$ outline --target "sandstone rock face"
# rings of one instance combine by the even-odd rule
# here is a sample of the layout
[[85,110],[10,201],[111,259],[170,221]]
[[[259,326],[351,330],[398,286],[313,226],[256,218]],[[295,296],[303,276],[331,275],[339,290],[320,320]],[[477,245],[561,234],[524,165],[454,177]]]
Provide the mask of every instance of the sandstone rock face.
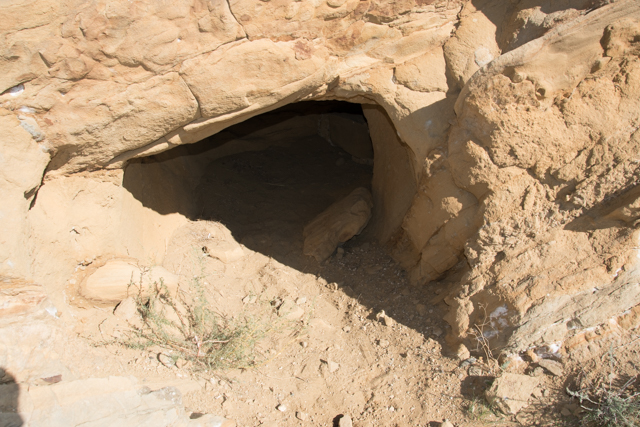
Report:
[[[188,221],[178,208],[189,204],[185,191],[198,183],[200,169],[187,167],[188,145],[260,114],[301,100],[342,100],[363,104],[371,135],[373,158],[373,230],[419,286],[445,278],[453,268],[460,274],[446,296],[451,345],[459,345],[469,339],[469,328],[488,319],[490,343],[514,351],[551,342],[562,342],[574,329],[594,326],[640,304],[638,281],[638,130],[640,6],[634,1],[497,1],[365,0],[290,1],[232,0],[228,2],[181,0],[170,3],[142,0],[90,3],[10,0],[0,10],[0,195],[0,274],[46,283],[51,300],[64,305],[63,291],[72,272],[84,259],[131,257],[169,266],[169,241]],[[164,200],[166,210],[153,210],[122,187],[124,166],[143,174],[145,158],[166,152],[164,188],[144,200]],[[325,135],[357,158],[370,158],[372,153],[363,141],[338,141],[343,124],[336,120]],[[216,150],[217,157],[256,148],[250,141],[238,137]],[[229,263],[240,252],[221,250]],[[313,256],[327,257],[328,246]],[[134,190],[146,194],[143,184]]]
[[317,261],[323,261],[333,253],[339,244],[345,242],[361,232],[371,217],[371,210],[373,205],[371,193],[366,188],[358,188],[347,196],[329,207],[310,222],[304,229],[303,234],[305,238],[303,251],[305,255],[313,256]]
[[24,221],[37,190],[41,184],[43,173],[50,158],[43,146],[30,135],[20,119],[21,115],[16,116],[6,110],[0,109],[0,125],[4,131],[0,140],[0,187],[3,199],[0,209],[0,262],[0,273],[18,277],[25,274],[28,262],[27,247],[28,226]]

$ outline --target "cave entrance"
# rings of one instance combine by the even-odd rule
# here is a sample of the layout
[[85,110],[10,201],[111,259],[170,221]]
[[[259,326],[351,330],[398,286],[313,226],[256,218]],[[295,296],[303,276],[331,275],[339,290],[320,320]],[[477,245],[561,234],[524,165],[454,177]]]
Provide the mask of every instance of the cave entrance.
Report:
[[[388,253],[386,243],[394,240],[394,232],[399,229],[416,192],[414,165],[409,148],[401,141],[391,120],[380,106],[333,101],[306,101],[289,105],[241,122],[197,143],[180,146],[156,155],[132,160],[125,168],[124,187],[145,206],[163,215],[178,213],[192,220],[215,221],[225,224],[236,240],[249,249],[267,256],[299,272],[311,274],[339,287],[366,307],[385,312],[409,327],[422,332],[427,331],[423,315],[407,308],[416,304],[424,311],[431,297],[409,283],[406,272]],[[322,263],[303,253],[304,227],[318,215],[359,187],[370,189],[373,196],[373,214],[368,224],[359,235],[347,241]],[[165,252],[165,266],[172,264],[171,255]],[[227,273],[217,273],[224,282]],[[220,272],[228,271],[220,265]]]
[[269,256],[296,269],[308,268],[314,262],[302,253],[304,226],[333,203],[343,198],[360,186],[371,190],[374,151],[367,122],[360,104],[335,101],[311,101],[292,104],[235,125],[197,143],[179,147],[161,154],[132,161],[125,170],[124,186],[144,205],[162,214],[178,212],[193,220],[219,221],[230,229],[236,240],[251,249]]

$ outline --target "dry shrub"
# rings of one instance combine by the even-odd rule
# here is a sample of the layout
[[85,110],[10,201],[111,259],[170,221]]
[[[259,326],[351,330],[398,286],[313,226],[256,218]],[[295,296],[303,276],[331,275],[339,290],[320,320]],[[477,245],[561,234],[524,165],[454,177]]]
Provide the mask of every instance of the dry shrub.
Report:
[[151,284],[146,292],[142,292],[142,275],[139,284],[130,284],[139,290],[135,298],[138,313],[142,319],[142,327],[132,327],[126,334],[125,346],[138,349],[159,348],[169,354],[175,360],[182,359],[191,364],[193,370],[223,370],[233,368],[249,368],[259,362],[255,345],[270,332],[275,332],[283,327],[276,319],[266,319],[243,312],[234,318],[228,318],[212,311],[205,291],[203,275],[195,275],[187,291],[179,288],[174,298],[161,280]]
[[567,393],[573,397],[579,400],[581,406],[585,411],[582,421],[582,426],[625,427],[640,427],[640,375],[633,377],[617,374],[616,369],[616,361],[612,350],[608,352],[609,362],[609,371],[607,375],[599,375],[589,379],[584,371],[578,376],[576,392],[567,387]]

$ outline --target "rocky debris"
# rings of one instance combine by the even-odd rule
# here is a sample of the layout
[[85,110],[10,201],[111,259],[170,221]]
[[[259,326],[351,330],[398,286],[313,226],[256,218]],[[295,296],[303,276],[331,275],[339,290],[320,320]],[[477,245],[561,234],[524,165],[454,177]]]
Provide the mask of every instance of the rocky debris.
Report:
[[175,293],[178,286],[178,276],[159,266],[152,267],[147,270],[139,267],[136,260],[112,259],[100,267],[81,283],[80,292],[83,297],[96,302],[107,304],[116,304],[133,294],[137,294],[142,285],[142,295],[148,296],[151,287],[162,284],[167,287],[170,293]]
[[440,425],[440,427],[454,427],[454,424],[450,422],[451,421],[445,419]]
[[303,233],[304,239],[303,254],[314,257],[319,261],[324,261],[334,252],[339,244],[344,242],[359,234],[366,225],[371,217],[373,202],[371,194],[367,189],[359,187],[347,196],[332,205],[305,226]]
[[297,413],[296,411],[296,418],[300,420],[301,421],[306,421],[309,419],[309,415],[307,413],[298,411]]
[[287,409],[286,405],[282,404],[278,404],[280,405],[277,405],[276,409],[281,412],[283,412],[287,411]]
[[282,317],[288,320],[299,320],[304,314],[304,309],[297,305],[293,300],[289,299],[285,299],[282,303],[278,308],[278,316]]
[[505,373],[495,379],[490,389],[486,391],[486,398],[489,403],[496,406],[499,410],[506,414],[515,414],[523,408],[527,406],[529,399],[539,383],[538,379],[532,376],[509,373]]
[[547,359],[538,359],[538,365],[546,370],[555,376],[563,376],[564,372],[563,367],[561,363],[553,360]]

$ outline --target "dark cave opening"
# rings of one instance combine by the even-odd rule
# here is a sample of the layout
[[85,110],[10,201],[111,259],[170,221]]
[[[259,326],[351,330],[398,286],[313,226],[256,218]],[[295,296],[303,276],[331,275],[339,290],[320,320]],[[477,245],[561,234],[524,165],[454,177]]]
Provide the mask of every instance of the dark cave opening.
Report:
[[131,161],[125,169],[124,186],[145,206],[162,214],[179,213],[193,220],[219,221],[230,229],[236,240],[247,247],[295,267],[303,267],[310,260],[302,254],[302,230],[305,225],[334,202],[346,196],[357,187],[371,188],[373,169],[373,148],[367,123],[360,104],[335,101],[311,101],[292,104],[239,123],[197,143],[178,147],[160,154]]

